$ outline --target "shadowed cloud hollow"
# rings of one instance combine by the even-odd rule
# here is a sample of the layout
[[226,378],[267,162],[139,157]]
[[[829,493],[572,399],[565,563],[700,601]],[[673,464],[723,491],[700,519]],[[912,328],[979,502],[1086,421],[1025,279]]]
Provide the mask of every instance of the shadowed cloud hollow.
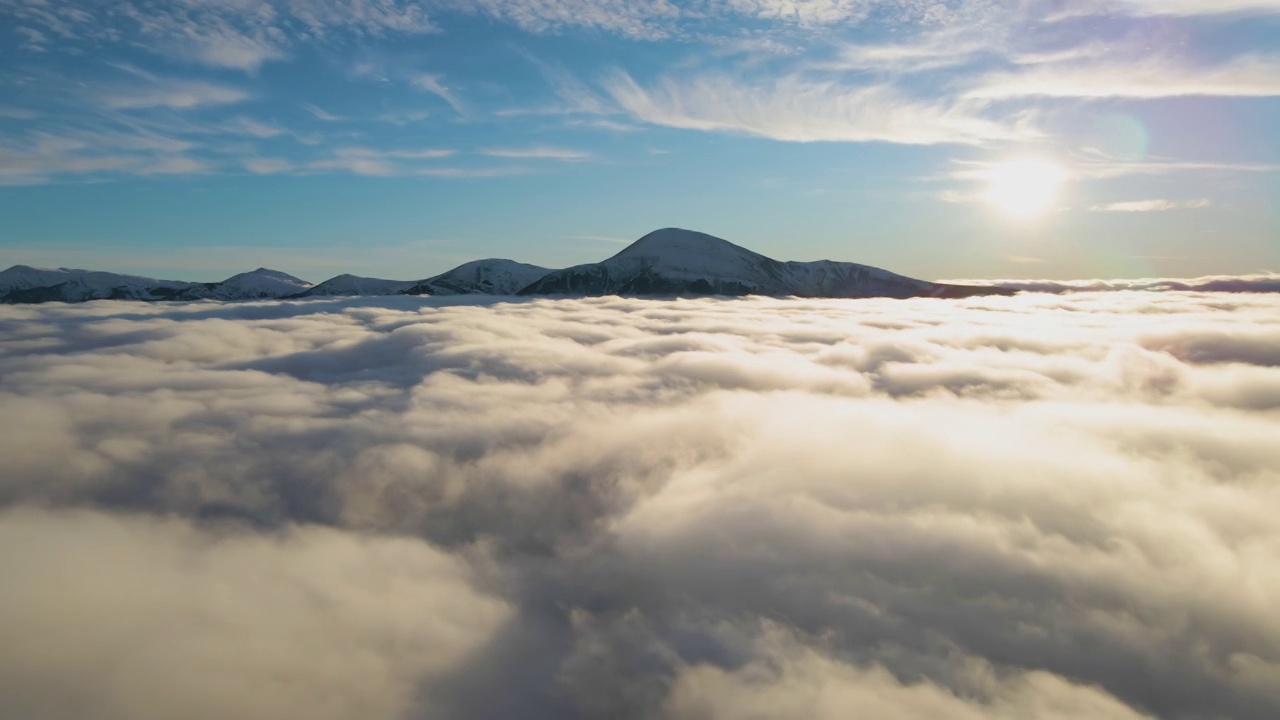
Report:
[[1118,292],[957,299],[851,300],[396,297],[258,302],[48,304],[0,307],[0,638],[0,714],[29,718],[205,718],[844,718],[854,706],[882,719],[1263,718],[1280,715],[1280,526],[1280,299],[1276,295]]

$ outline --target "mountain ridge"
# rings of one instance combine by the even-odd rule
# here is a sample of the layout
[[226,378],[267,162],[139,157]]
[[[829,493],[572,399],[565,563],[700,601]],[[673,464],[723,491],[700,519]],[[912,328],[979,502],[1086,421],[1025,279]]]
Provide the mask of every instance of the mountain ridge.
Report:
[[606,260],[555,270],[510,260],[494,258],[471,261],[440,274],[418,281],[387,280],[342,274],[316,285],[279,271],[261,268],[212,283],[161,280],[132,275],[62,268],[54,270],[17,265],[0,272],[0,303],[77,302],[107,299],[158,301],[289,299],[352,296],[485,294],[507,296],[565,295],[722,295],[727,296],[762,295],[822,298],[897,297],[959,297],[1014,294],[1013,290],[997,287],[957,285],[919,280],[867,265],[827,260],[805,262],[777,260],[703,232],[665,227],[643,236]]
[[779,261],[709,234],[675,228],[665,228],[649,233],[606,260],[553,271],[518,294],[523,295],[684,295],[761,295],[821,298],[898,297],[965,297],[973,295],[1010,295],[1005,289],[945,284],[914,279],[875,267],[853,263],[824,260],[805,262]]

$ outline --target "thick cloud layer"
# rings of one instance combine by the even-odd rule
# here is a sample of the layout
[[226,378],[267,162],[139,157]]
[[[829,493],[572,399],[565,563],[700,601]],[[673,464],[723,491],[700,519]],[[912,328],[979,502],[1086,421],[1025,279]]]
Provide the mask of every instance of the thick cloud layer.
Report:
[[1265,293],[1280,292],[1280,273],[1259,273],[1250,275],[1207,276],[1196,278],[1156,278],[1066,281],[1058,280],[961,280],[952,282],[963,284],[986,286],[997,286],[1016,290],[1043,293],[1065,293],[1133,290],[1244,293]]
[[0,703],[5,714],[28,718],[628,718],[886,718],[1275,718],[1280,712],[1280,404],[1280,299],[1276,295],[1119,292],[959,300],[535,300],[398,298],[282,303],[156,305],[113,303],[0,307]]

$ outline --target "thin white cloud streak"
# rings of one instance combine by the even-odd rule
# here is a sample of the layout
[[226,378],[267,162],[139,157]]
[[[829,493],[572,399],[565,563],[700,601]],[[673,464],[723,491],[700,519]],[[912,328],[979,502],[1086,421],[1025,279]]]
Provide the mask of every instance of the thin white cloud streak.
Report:
[[725,75],[707,74],[687,79],[665,78],[645,88],[623,72],[613,74],[605,83],[605,90],[620,107],[638,121],[664,126],[709,131],[729,131],[786,141],[809,142],[813,141],[888,142],[908,144],[983,144],[991,141],[1033,138],[1034,132],[1024,127],[1006,125],[978,116],[976,107],[944,100],[925,101],[904,96],[888,85],[852,86],[791,75],[751,84]]
[[456,150],[444,148],[406,149],[392,149],[386,150],[355,146],[335,149],[334,154],[341,157],[388,158],[414,160],[423,160],[448,158],[456,155]]
[[1103,179],[1139,175],[1159,175],[1179,173],[1271,173],[1280,172],[1280,165],[1261,163],[1209,162],[1155,160],[1134,162],[1118,160],[1076,162],[1071,167],[1071,171],[1080,177],[1091,179]]
[[906,33],[895,41],[845,43],[837,46],[835,58],[824,62],[815,63],[813,67],[821,69],[871,71],[896,75],[906,75],[951,68],[957,68],[973,62],[983,55],[1010,55],[1022,44],[1014,30],[1019,12],[1012,17],[984,18],[978,21],[939,27],[916,33]]
[[226,124],[223,129],[229,133],[245,135],[259,139],[267,139],[285,135],[286,131],[274,124],[265,123],[246,117],[240,117]]
[[164,80],[151,85],[132,88],[119,88],[106,91],[99,96],[100,101],[109,108],[125,110],[163,108],[186,110],[204,107],[240,103],[249,98],[249,94],[241,89],[218,84],[198,81]]
[[1239,14],[1280,14],[1280,0],[1117,0],[1113,5],[1135,15],[1164,16],[1183,16]]
[[363,147],[344,147],[334,150],[331,157],[315,160],[296,168],[300,171],[345,171],[359,175],[380,177],[419,176],[454,177],[497,177],[528,172],[522,167],[449,167],[432,164],[431,161],[449,158],[456,154],[455,150],[442,148],[381,150]]
[[296,167],[292,162],[278,158],[253,158],[242,161],[244,168],[255,174],[264,175],[287,173],[293,171]]
[[584,151],[567,148],[544,146],[537,146],[526,148],[487,148],[480,151],[482,155],[498,158],[521,159],[539,159],[569,161],[580,161],[592,159],[592,155]]
[[305,103],[301,106],[317,119],[326,122],[345,122],[348,118],[331,113],[311,103]]
[[1280,295],[1122,292],[907,301],[366,299],[337,302],[47,305],[0,308],[0,514],[0,562],[0,635],[23,640],[1,648],[0,697],[21,699],[27,720],[86,714],[64,704],[88,700],[94,717],[255,717],[283,685],[297,689],[298,711],[360,707],[362,716],[631,718],[836,717],[839,700],[869,702],[887,720],[927,717],[1060,719],[1065,716],[1271,719],[1279,713],[1280,625],[1271,606],[1280,588],[1280,457]]
[[468,113],[465,106],[452,90],[443,84],[440,76],[431,74],[421,74],[412,79],[413,85],[438,97],[450,106],[457,114],[465,117]]
[[[1203,162],[1156,159],[1135,162],[1116,159],[1100,159],[1090,156],[1060,163],[1069,177],[1078,180],[1101,180],[1133,176],[1149,176],[1193,173],[1226,175],[1244,173],[1280,173],[1280,165],[1257,163]],[[999,163],[953,160],[957,168],[944,175],[927,177],[926,180],[953,180],[982,183],[991,181]],[[962,192],[951,189],[939,194],[944,201],[958,203],[979,201],[982,194],[974,192]]]
[[1212,206],[1212,202],[1207,199],[1198,199],[1186,201],[1177,201],[1165,199],[1150,199],[1152,200],[1129,201],[1091,206],[1088,211],[1093,212],[1130,213],[1164,212],[1166,211],[1194,209],[1205,209]]
[[959,43],[933,41],[919,44],[855,45],[846,45],[839,50],[837,59],[813,65],[819,69],[846,70],[869,70],[902,74],[916,73],[961,65],[971,60],[973,54],[988,47],[983,43],[970,40]]

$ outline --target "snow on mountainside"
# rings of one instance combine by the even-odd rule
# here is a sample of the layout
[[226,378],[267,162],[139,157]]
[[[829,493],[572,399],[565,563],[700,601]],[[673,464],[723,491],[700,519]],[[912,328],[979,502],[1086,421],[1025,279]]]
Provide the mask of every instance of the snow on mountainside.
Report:
[[0,302],[82,301],[96,299],[179,300],[242,300],[402,294],[429,295],[485,294],[490,295],[759,295],[846,298],[873,297],[959,297],[1014,294],[1015,290],[1003,287],[952,285],[918,280],[869,266],[835,261],[781,262],[713,236],[693,231],[670,228],[650,233],[605,261],[555,271],[506,259],[476,260],[422,281],[399,281],[340,275],[316,286],[278,271],[261,268],[214,283],[190,283],[80,270],[45,270],[18,265],[0,273]]
[[145,277],[105,272],[63,268],[49,269],[17,265],[0,272],[0,302],[13,303],[56,301],[77,302],[99,299],[122,299],[155,300],[169,299],[178,293],[197,285],[189,282],[159,280]]
[[413,285],[404,294],[431,295],[483,294],[496,295],[513,295],[539,280],[551,271],[545,268],[504,259],[487,259],[469,262],[442,274]]
[[878,297],[963,296],[985,294],[1012,294],[1001,289],[941,285],[910,278],[869,266],[831,261],[801,262],[781,262],[704,233],[672,228],[650,233],[606,261],[554,271],[520,292],[524,295],[557,294],[601,295],[608,294],[659,295],[673,294],[760,295],[841,298]]
[[51,301],[82,302],[101,299],[158,300],[196,300],[201,299],[234,300],[280,298],[307,290],[311,284],[287,274],[262,268],[234,276],[222,282],[200,283],[166,280],[104,272],[69,269],[44,269],[25,266],[14,266],[0,273],[0,303],[34,303]]
[[204,283],[183,291],[177,299],[189,300],[202,299],[229,300],[262,299],[282,298],[303,292],[314,286],[310,283],[282,272],[263,268],[259,268],[250,272],[238,274],[218,283]]
[[343,274],[327,280],[291,297],[297,298],[335,296],[380,296],[400,294],[414,286],[417,281],[401,281],[362,277],[348,274]]

